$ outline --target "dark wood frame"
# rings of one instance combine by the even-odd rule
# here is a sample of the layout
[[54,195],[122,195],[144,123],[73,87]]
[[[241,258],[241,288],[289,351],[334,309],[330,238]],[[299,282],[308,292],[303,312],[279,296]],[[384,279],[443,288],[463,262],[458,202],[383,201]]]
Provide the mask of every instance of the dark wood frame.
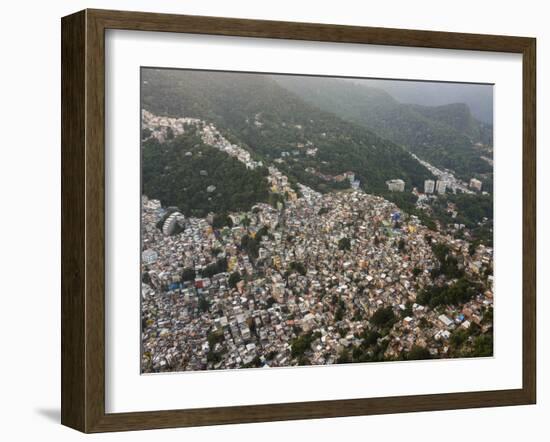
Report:
[[[536,42],[533,38],[316,24],[98,10],[85,10],[62,18],[62,339],[62,399],[61,420],[63,424],[84,432],[99,432],[300,419],[528,404],[536,402],[536,133]],[[105,81],[105,29],[119,29],[352,43],[518,53],[523,57],[523,359],[523,384],[521,389],[293,403],[109,414],[105,413],[105,278],[104,261],[105,239],[105,173],[104,168],[105,140]]]

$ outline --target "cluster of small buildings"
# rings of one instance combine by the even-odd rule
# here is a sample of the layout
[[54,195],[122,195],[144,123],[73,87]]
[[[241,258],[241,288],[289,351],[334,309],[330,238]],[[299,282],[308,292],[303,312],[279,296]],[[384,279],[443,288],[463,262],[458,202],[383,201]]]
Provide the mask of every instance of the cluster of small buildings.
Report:
[[[382,198],[361,192],[353,171],[331,176],[308,170],[327,181],[350,182],[351,189],[323,195],[299,183],[299,194],[290,184],[288,178],[275,167],[269,166],[267,178],[272,192],[279,194],[286,202],[275,207],[260,202],[246,212],[230,213],[231,227],[213,228],[213,213],[204,218],[185,217],[176,210],[163,208],[160,201],[142,198],[142,304],[142,372],[152,372],[297,365],[305,362],[292,353],[293,341],[310,333],[315,336],[306,352],[308,365],[336,363],[343,351],[361,346],[363,332],[371,327],[369,319],[380,307],[390,307],[400,319],[382,339],[388,342],[385,357],[394,358],[416,346],[426,347],[434,357],[446,357],[451,332],[459,327],[468,328],[472,322],[481,324],[484,310],[492,305],[492,287],[488,287],[464,306],[434,310],[416,303],[416,296],[421,289],[434,283],[430,272],[439,264],[430,247],[432,241],[446,244],[457,258],[461,268],[473,279],[480,278],[492,264],[492,249],[480,245],[472,255],[467,241],[427,229],[413,216],[403,216],[394,204]],[[149,130],[149,135],[164,143],[170,130],[174,136],[184,133],[190,125],[199,129],[204,142],[236,158],[251,168],[262,166],[246,150],[227,141],[214,126],[197,119],[158,117],[144,110],[142,114],[143,127]],[[425,193],[445,193],[445,187],[458,188],[442,171],[436,184],[432,179],[425,182]],[[390,191],[404,192],[405,184],[400,178],[386,182]],[[310,155],[316,154],[313,146],[304,144],[301,148],[312,149]],[[262,125],[257,114],[254,124]],[[469,186],[478,190],[476,181]]]
[[[482,333],[486,333],[493,325],[492,322],[484,323],[483,318],[488,309],[493,307],[493,275],[487,277],[487,283],[473,299],[463,304],[456,306],[445,306],[444,312],[432,310],[425,306],[414,303],[412,307],[412,315],[407,316],[395,324],[390,334],[390,343],[385,355],[389,358],[394,358],[409,351],[415,346],[427,347],[432,357],[441,358],[447,357],[450,348],[449,339],[454,331],[460,329],[469,329],[473,323],[479,326]],[[468,277],[473,280],[481,280],[482,272],[492,267],[493,249],[480,244],[472,257],[468,252],[469,242],[458,239],[452,239],[451,235],[441,236],[435,236],[437,240],[449,246],[455,256]],[[404,304],[399,307],[405,309]]]
[[273,193],[277,193],[282,195],[286,195],[287,199],[294,200],[298,198],[297,194],[290,184],[287,176],[285,175],[276,168],[271,165],[268,169],[269,174],[267,178],[270,185],[270,189]]
[[[436,177],[440,187],[438,188],[436,183],[435,191],[440,194],[444,194],[448,188],[454,193],[459,192],[472,194],[474,192],[468,188],[468,184],[456,178],[452,172],[448,170],[442,170],[423,160],[411,153],[411,156],[424,166]],[[430,182],[434,180],[426,180]]]
[[[234,226],[215,230],[208,219],[187,218],[184,232],[169,236],[155,226],[165,213],[158,201],[144,199],[142,216],[143,240],[142,340],[143,344],[142,369],[147,372],[233,368],[248,366],[286,366],[300,363],[292,354],[292,341],[305,333],[313,333],[317,336],[308,352],[308,364],[328,364],[336,362],[342,351],[360,345],[362,332],[370,327],[368,320],[377,309],[390,306],[399,317],[408,303],[413,303],[413,314],[397,322],[386,339],[390,340],[386,354],[389,359],[417,345],[424,345],[435,355],[444,356],[450,331],[480,316],[481,308],[492,300],[492,294],[482,294],[462,310],[444,312],[454,324],[443,322],[440,314],[414,302],[421,287],[432,283],[430,271],[437,263],[427,238],[448,244],[461,259],[461,264],[472,276],[491,261],[490,251],[479,249],[472,258],[467,252],[468,243],[427,230],[415,217],[407,217],[395,226],[399,211],[395,205],[382,198],[351,190],[322,195],[300,184],[301,198],[288,199],[284,209],[276,209],[266,204],[257,204],[249,212],[231,214]],[[241,243],[245,235],[257,241],[259,246],[257,257],[251,256]],[[214,275],[206,270],[220,260],[227,264],[227,268]],[[340,247],[342,237],[350,240],[349,251]],[[428,323],[429,327],[419,327],[421,318]],[[459,324],[456,319],[461,315],[467,318]],[[238,281],[230,281],[234,273],[239,275]],[[402,240],[405,245],[402,251],[397,248]]]
[[[436,180],[428,179],[424,181],[424,194],[428,195],[436,193],[444,196],[448,187],[454,191],[459,190],[463,192],[465,188],[463,183],[457,184],[456,180],[448,174],[440,174],[441,179]],[[403,192],[405,189],[405,182],[401,179],[394,179],[386,181],[387,189],[393,192]],[[472,191],[481,192],[482,186],[482,181],[472,177],[467,188],[471,189],[466,193],[472,193]]]
[[353,189],[359,189],[360,185],[360,180],[357,180],[354,172],[349,171],[336,175],[332,175],[323,173],[311,167],[306,167],[305,171],[325,181],[330,182],[341,183],[349,180],[350,186]]
[[157,116],[144,109],[142,111],[142,128],[149,131],[148,137],[157,139],[160,142],[165,142],[169,137],[169,132],[174,137],[183,134],[191,126],[199,130],[203,142],[237,159],[250,169],[254,169],[263,165],[261,161],[255,161],[247,150],[237,145],[230,143],[219,131],[214,125],[199,119],[183,117],[177,118]]
[[194,118],[189,118],[185,117],[179,118],[174,118],[162,116],[158,116],[142,108],[141,116],[142,126],[142,130],[148,131],[148,135],[143,137],[144,139],[153,138],[161,143],[166,141],[170,138],[175,136],[182,135],[185,131],[187,126],[198,126],[201,124],[201,120]]

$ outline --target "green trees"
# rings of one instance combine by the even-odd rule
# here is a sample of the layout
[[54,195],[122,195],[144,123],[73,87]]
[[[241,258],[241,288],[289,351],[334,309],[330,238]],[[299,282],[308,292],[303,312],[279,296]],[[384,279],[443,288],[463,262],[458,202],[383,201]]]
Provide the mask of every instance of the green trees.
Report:
[[398,243],[398,249],[401,253],[405,248],[406,244],[404,239],[402,238],[401,238]]
[[451,252],[448,246],[438,243],[432,246],[432,250],[434,254],[439,261],[439,268],[432,270],[432,277],[436,277],[442,274],[450,279],[459,278],[464,275],[464,271],[458,268],[458,262],[456,258]]
[[269,297],[266,301],[266,303],[268,307],[269,308],[273,306],[275,303],[276,305],[276,301],[273,297]]
[[352,361],[352,356],[347,348],[343,348],[338,357],[337,362],[339,364],[351,363]]
[[421,360],[430,359],[431,355],[428,349],[420,346],[414,345],[409,352],[405,355],[405,359],[410,360]]
[[224,336],[222,332],[218,331],[216,332],[212,332],[208,333],[207,338],[207,340],[209,344],[209,349],[213,349],[217,343],[222,343],[224,340]]
[[253,238],[247,234],[248,235],[244,235],[241,239],[241,248],[247,252],[249,256],[253,258],[254,259],[258,258],[259,250],[260,246],[259,244],[259,240],[255,238]]
[[227,262],[226,258],[220,258],[215,262],[210,264],[203,269],[202,268],[201,275],[204,277],[210,278],[215,275],[219,273],[226,272],[227,270]]
[[490,334],[484,334],[479,336],[474,339],[473,349],[470,353],[470,357],[488,357],[493,355],[493,337],[492,333]]
[[467,329],[461,328],[456,330],[452,333],[452,334],[450,338],[450,343],[453,349],[459,349],[468,339],[470,335]]
[[256,233],[255,237],[257,241],[261,241],[262,237],[265,236],[270,236],[268,227],[266,226],[262,226]]
[[483,309],[482,324],[486,325],[491,324],[493,324],[494,315],[494,311],[493,307],[490,307],[486,309]]
[[218,213],[213,216],[212,227],[216,229],[219,229],[227,226],[228,227],[232,227],[233,223],[230,217],[225,213]]
[[204,296],[200,296],[198,300],[198,305],[199,311],[203,312],[207,312],[208,311],[210,307],[210,303],[206,300]]
[[381,307],[374,313],[370,319],[371,324],[381,328],[391,327],[397,320],[395,315],[391,306],[386,307]]
[[293,358],[297,358],[304,355],[308,350],[313,342],[321,337],[321,334],[319,333],[308,332],[296,338],[291,341],[291,354]]
[[423,289],[418,293],[416,300],[417,303],[423,305],[427,305],[431,308],[434,308],[440,305],[458,305],[466,303],[474,297],[480,290],[480,284],[474,282],[462,277],[450,286],[430,286]]
[[338,247],[340,250],[349,251],[351,247],[351,242],[349,238],[345,237],[343,238],[341,238],[338,243]]
[[368,329],[363,332],[363,333],[361,337],[363,338],[363,344],[367,347],[369,347],[376,344],[378,340],[381,336],[377,331],[373,330],[368,330]]
[[425,317],[421,317],[419,321],[419,327],[422,329],[426,329],[430,327],[431,325],[431,324]]
[[337,363],[362,362],[380,362],[386,360],[385,352],[389,342],[390,341],[382,339],[382,334],[373,329],[366,329],[361,335],[362,343],[350,349],[344,349],[340,354]]
[[[310,167],[327,174],[336,175],[349,170],[354,172],[364,187],[371,191],[384,192],[386,180],[399,177],[416,186],[420,186],[432,174],[415,160],[399,145],[381,138],[361,125],[349,122],[309,104],[295,94],[284,88],[269,75],[161,70],[143,70],[143,78],[148,82],[142,85],[143,107],[158,115],[185,116],[198,118],[214,123],[228,139],[246,146],[259,158],[270,160],[280,157],[282,152],[293,152],[292,157],[277,166],[291,179],[312,186],[315,190],[349,187],[347,180],[340,183],[324,181],[304,169]],[[302,146],[309,142],[318,149],[316,156],[307,156]]]
[[222,359],[222,357],[220,353],[212,351],[209,351],[207,355],[207,361],[210,363],[215,364],[219,363]]
[[195,279],[196,275],[195,270],[191,268],[185,268],[182,273],[182,280],[185,281],[191,281]]
[[[470,229],[481,229],[478,225],[485,218],[491,222],[493,218],[493,199],[492,195],[467,194],[462,193],[452,194],[450,193],[443,196],[439,196],[431,205],[433,212],[432,217],[444,224],[448,224],[452,223],[463,224]],[[456,218],[452,218],[447,211],[447,203],[455,204],[458,212]],[[492,232],[490,232],[490,238],[492,242]]]
[[407,301],[405,305],[405,309],[401,311],[401,315],[403,318],[413,316],[412,303],[413,302]]
[[308,78],[284,76],[276,78],[278,82],[308,102],[347,120],[358,124],[397,144],[404,146],[413,153],[437,166],[454,170],[461,177],[470,179],[472,173],[487,173],[492,171],[492,167],[480,158],[479,152],[474,147],[474,141],[482,141],[492,145],[492,127],[474,119],[467,107],[461,104],[434,107],[418,106],[400,103],[382,90],[354,83],[324,78]]
[[290,270],[291,271],[296,272],[303,276],[306,275],[307,272],[305,267],[303,263],[295,261],[292,261],[289,266]]
[[231,288],[235,288],[238,282],[242,280],[240,273],[236,271],[237,272],[233,272],[229,277],[228,283]]
[[[163,206],[177,206],[184,215],[202,217],[211,212],[217,213],[213,223],[215,228],[232,225],[226,214],[229,211],[248,210],[257,202],[267,202],[269,194],[268,184],[265,178],[265,172],[260,169],[248,170],[244,164],[223,152],[204,144],[194,127],[190,127],[187,132],[182,135],[164,143],[159,143],[155,138],[144,141],[142,147],[142,192],[149,197],[161,200]],[[207,188],[212,185],[216,187],[214,192],[208,192]],[[200,170],[206,170],[208,175],[201,175]]]
[[454,331],[450,339],[450,354],[454,357],[488,357],[493,355],[493,331],[491,327],[484,333],[482,333],[482,328],[473,322],[468,329],[460,328]]
[[493,219],[493,197],[490,195],[483,195],[458,193],[456,194],[450,194],[447,196],[447,200],[457,205],[458,215],[455,222],[462,223],[471,228],[475,227],[484,218],[491,220]]

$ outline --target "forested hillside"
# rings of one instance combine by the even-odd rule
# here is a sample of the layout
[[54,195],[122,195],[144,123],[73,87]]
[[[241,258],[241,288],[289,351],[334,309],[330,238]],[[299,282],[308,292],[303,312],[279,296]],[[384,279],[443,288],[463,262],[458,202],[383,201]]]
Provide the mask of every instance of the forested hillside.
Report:
[[402,104],[380,89],[364,86],[348,80],[338,80],[320,77],[274,76],[273,78],[282,86],[295,93],[311,104],[371,130],[379,135],[405,147],[420,157],[436,166],[451,169],[460,177],[466,179],[475,174],[491,173],[492,169],[488,163],[480,159],[480,153],[474,144],[479,142],[492,146],[492,127],[473,118],[467,106],[463,104],[454,104],[436,107]]
[[493,124],[493,104],[492,99],[493,93],[492,86],[488,84],[472,84],[441,82],[436,89],[433,82],[421,82],[410,80],[390,80],[362,79],[359,83],[385,91],[399,102],[420,105],[430,107],[436,107],[445,105],[451,103],[466,103],[472,114],[478,120],[485,123]]
[[158,115],[199,118],[215,124],[229,140],[243,145],[257,158],[272,164],[276,160],[276,166],[294,182],[298,181],[324,192],[343,184],[318,177],[322,175],[334,176],[348,171],[354,172],[364,190],[372,192],[382,192],[386,189],[385,180],[399,178],[405,181],[408,189],[423,184],[424,179],[431,177],[430,172],[413,159],[402,147],[375,134],[359,124],[348,121],[308,103],[267,75],[176,70],[143,69],[142,74],[142,107]]
[[176,206],[187,216],[205,217],[209,212],[220,213],[239,210],[248,210],[257,202],[268,201],[269,193],[266,179],[267,169],[248,170],[244,164],[222,152],[203,143],[196,129],[189,127],[185,134],[163,143],[151,138],[142,143],[142,191],[149,197],[161,200],[164,206]]
[[464,135],[470,138],[471,142],[481,142],[487,145],[492,145],[493,141],[492,136],[492,125],[481,122],[475,119],[467,105],[463,103],[453,103],[447,105],[435,106],[408,105],[413,111],[417,112],[430,119],[450,127]]

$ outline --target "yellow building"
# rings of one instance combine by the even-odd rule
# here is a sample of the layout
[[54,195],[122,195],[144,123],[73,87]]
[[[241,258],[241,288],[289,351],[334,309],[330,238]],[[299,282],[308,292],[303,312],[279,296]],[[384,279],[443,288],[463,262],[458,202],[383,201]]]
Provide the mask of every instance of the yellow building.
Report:
[[233,256],[229,259],[228,264],[228,272],[233,272],[237,266],[238,262],[238,260],[236,256]]

